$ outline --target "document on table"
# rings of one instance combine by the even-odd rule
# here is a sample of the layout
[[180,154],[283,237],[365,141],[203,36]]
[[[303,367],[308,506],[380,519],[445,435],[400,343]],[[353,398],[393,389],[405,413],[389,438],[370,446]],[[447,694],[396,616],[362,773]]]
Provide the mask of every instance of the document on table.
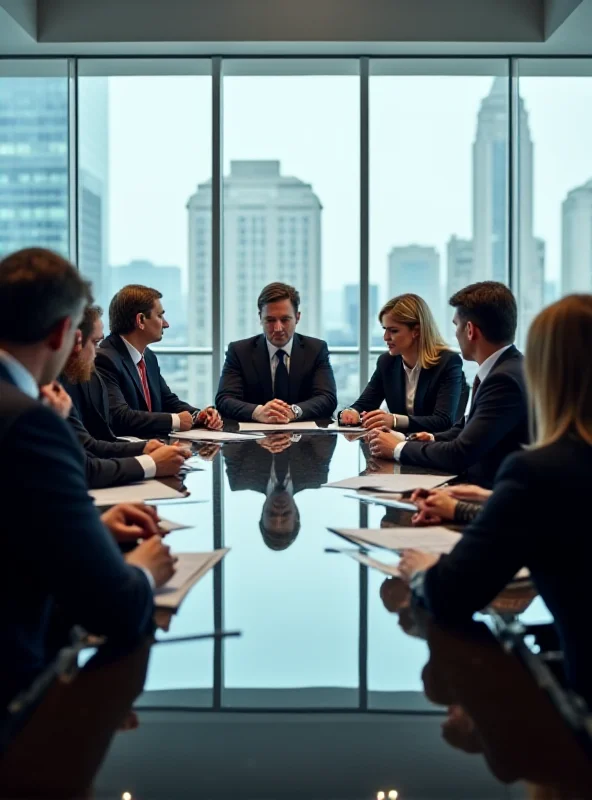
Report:
[[439,475],[403,473],[399,474],[385,474],[358,476],[331,483],[324,484],[325,487],[360,490],[368,490],[373,492],[400,493],[412,491],[419,488],[432,489],[453,479],[455,475]]
[[333,532],[365,546],[369,545],[397,551],[405,549],[415,549],[430,553],[440,554],[450,552],[455,545],[461,538],[461,534],[440,526],[421,528],[404,527],[373,529],[338,529],[328,528]]
[[123,486],[100,489],[89,490],[89,494],[97,506],[114,505],[120,503],[134,503],[153,500],[181,498],[186,495],[157,480],[147,480],[140,482]]
[[184,432],[174,432],[170,434],[173,438],[192,441],[225,442],[240,441],[251,440],[257,438],[261,438],[264,434],[258,434],[242,435],[239,433],[235,433],[224,431],[214,431],[203,429],[194,429]]
[[345,495],[346,498],[355,500],[359,502],[363,502],[401,510],[413,511],[417,511],[417,506],[407,499],[403,501],[401,493],[365,492],[360,491],[357,494]]
[[201,578],[225,556],[230,548],[224,548],[203,553],[178,553],[174,554],[178,559],[176,566],[176,572],[164,586],[156,590],[154,600],[156,607],[167,608],[173,610],[177,610],[188,592]]
[[332,422],[328,427],[323,429],[330,431],[334,431],[344,433],[369,433],[368,429],[361,426],[348,426],[340,425],[336,422]]
[[133,436],[120,436],[116,437],[118,441],[124,441],[134,443],[144,442],[148,440],[144,439],[143,439]]
[[365,566],[376,569],[386,575],[393,577],[400,577],[400,573],[397,567],[393,565],[386,564],[356,550],[347,549],[343,549],[338,551],[352,558]]
[[313,421],[306,421],[302,422],[293,422],[284,424],[276,423],[243,422],[239,422],[239,428],[241,432],[262,432],[285,431],[317,431],[328,430],[319,426]]
[[187,529],[192,526],[175,522],[161,518],[158,524],[158,528],[164,533],[169,533],[178,530]]

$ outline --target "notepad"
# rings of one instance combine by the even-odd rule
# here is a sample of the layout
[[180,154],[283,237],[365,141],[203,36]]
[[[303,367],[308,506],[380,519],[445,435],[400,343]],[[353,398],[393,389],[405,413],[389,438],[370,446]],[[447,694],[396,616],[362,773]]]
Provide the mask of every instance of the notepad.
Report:
[[401,473],[399,474],[385,474],[358,476],[331,483],[324,484],[324,487],[360,490],[369,490],[373,492],[400,493],[412,491],[416,489],[432,489],[454,479],[455,475],[439,475]]
[[154,603],[156,607],[177,610],[187,594],[196,583],[225,556],[230,548],[224,548],[203,553],[179,553],[175,554],[178,560],[176,564],[176,572],[166,584],[155,591]]
[[224,431],[213,431],[202,429],[194,429],[184,432],[174,432],[169,435],[177,439],[193,441],[226,442],[250,440],[263,437],[263,434],[254,433],[249,435],[242,435],[239,433],[235,433]]
[[240,422],[239,427],[240,431],[261,432],[284,431],[317,431],[330,430],[327,428],[321,428],[313,421],[305,421],[301,422],[292,422],[283,424],[279,423]]
[[402,527],[375,529],[338,529],[328,528],[333,532],[365,546],[369,545],[396,551],[407,549],[416,549],[424,552],[438,554],[449,553],[461,537],[461,534],[440,526],[432,526],[423,528]]
[[183,498],[184,494],[157,480],[148,480],[123,486],[89,490],[89,494],[97,506],[108,506],[120,503],[134,503],[152,500]]

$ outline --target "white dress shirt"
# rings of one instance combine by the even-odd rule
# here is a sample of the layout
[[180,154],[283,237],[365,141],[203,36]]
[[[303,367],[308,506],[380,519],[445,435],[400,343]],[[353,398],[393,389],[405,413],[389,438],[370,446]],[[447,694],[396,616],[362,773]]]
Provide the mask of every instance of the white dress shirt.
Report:
[[279,348],[270,343],[266,338],[266,341],[270,359],[270,365],[272,381],[272,388],[274,388],[275,382],[275,376],[279,360],[276,352],[281,349],[285,352],[284,362],[288,375],[290,371],[290,363],[293,344],[293,336],[284,347]]
[[403,367],[405,375],[405,394],[407,415],[397,414],[393,414],[394,420],[394,427],[398,430],[407,430],[409,426],[409,415],[413,414],[415,398],[421,369],[419,362],[416,363],[414,367],[409,367],[403,360]]

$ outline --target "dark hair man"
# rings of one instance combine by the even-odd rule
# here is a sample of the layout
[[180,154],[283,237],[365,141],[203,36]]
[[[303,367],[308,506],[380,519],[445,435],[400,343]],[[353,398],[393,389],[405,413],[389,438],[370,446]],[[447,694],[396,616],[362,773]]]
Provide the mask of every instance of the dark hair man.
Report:
[[258,299],[258,307],[263,333],[254,337],[231,343],[228,348],[216,398],[216,405],[224,417],[242,421],[255,420],[262,423],[287,423],[291,421],[330,418],[337,405],[335,382],[326,342],[295,333],[300,317],[300,296],[294,287],[276,282],[264,287]]
[[124,287],[112,298],[109,309],[110,335],[105,338],[97,352],[96,365],[108,389],[111,422],[116,435],[132,435],[142,438],[167,435],[174,431],[189,431],[192,427],[203,426],[216,430],[222,429],[222,419],[214,407],[208,407],[202,411],[181,400],[170,389],[162,377],[157,358],[149,346],[162,340],[164,330],[169,327],[161,301],[162,294],[155,289],[140,285],[131,284]]
[[469,285],[451,297],[449,303],[455,310],[453,321],[456,327],[456,335],[464,360],[478,362],[479,368],[474,382],[470,407],[465,417],[448,431],[434,435],[423,432],[416,435],[417,441],[406,441],[402,434],[373,431],[370,441],[370,450],[374,456],[394,459],[405,465],[417,466],[461,476],[469,482],[489,488],[500,465],[506,456],[528,441],[527,402],[522,366],[523,357],[513,344],[517,322],[516,299],[506,286],[498,282],[486,281]]
[[[3,655],[0,671],[0,709],[5,709],[14,695],[27,688],[52,660],[47,648],[49,619],[56,603],[66,618],[97,635],[105,635],[113,644],[132,645],[152,628],[152,588],[167,581],[174,572],[173,560],[158,536],[150,538],[128,555],[125,563],[112,536],[139,509],[116,505],[100,518],[87,491],[81,450],[69,427],[56,413],[39,401],[39,386],[53,383],[72,350],[85,306],[92,301],[88,285],[70,263],[57,254],[38,248],[16,252],[0,261],[0,421],[0,482],[3,492],[5,515],[18,530],[18,535],[4,536],[4,558],[9,567],[0,586],[0,601],[3,611],[0,627]],[[0,711],[0,727],[6,722]]]

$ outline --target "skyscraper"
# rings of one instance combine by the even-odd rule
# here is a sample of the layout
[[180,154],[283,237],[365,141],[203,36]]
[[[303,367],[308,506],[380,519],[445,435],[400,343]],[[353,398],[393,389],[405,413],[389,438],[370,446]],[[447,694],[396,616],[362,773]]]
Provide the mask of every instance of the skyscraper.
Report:
[[[0,255],[25,247],[37,246],[50,248],[66,256],[75,257],[69,250],[68,123],[68,100],[67,79],[58,77],[2,77],[0,81]],[[87,137],[87,145],[81,145],[79,180],[80,237],[79,244],[81,270],[92,281],[96,298],[102,300],[102,284],[106,263],[106,225],[105,202],[107,179],[106,143],[107,139],[107,81],[98,77],[97,91],[87,105],[88,111],[93,114],[93,125]],[[81,104],[81,125],[84,118]]]
[[474,281],[474,262],[473,241],[465,239],[459,238],[453,235],[447,243],[447,278],[446,301],[457,291]]
[[442,311],[440,276],[440,257],[438,251],[433,247],[414,245],[410,245],[402,247],[393,247],[389,254],[389,261],[388,274],[389,298],[402,293],[414,293],[421,296],[428,304],[438,324],[441,325]]
[[[360,288],[358,284],[348,284],[343,287],[343,297],[342,318],[348,333],[348,341],[342,343],[349,345],[357,345],[359,338],[360,312]],[[377,318],[379,310],[379,285],[370,283],[369,290],[369,310],[370,344],[373,346],[381,343],[382,337],[382,332]]]
[[[280,161],[231,161],[230,173],[224,180],[224,291],[223,295],[225,324],[224,337],[226,342],[256,334],[260,330],[256,302],[261,289],[271,281],[282,281],[295,286],[301,294],[302,319],[298,331],[312,335],[322,336],[321,310],[321,204],[310,185],[297,178],[280,175]],[[197,186],[197,192],[188,200],[189,226],[189,342],[193,346],[211,345],[211,180]],[[211,387],[206,378],[207,367],[202,365],[195,374],[196,385],[191,387],[192,394],[211,395]]]
[[584,184],[569,191],[562,205],[562,243],[561,294],[576,292],[592,292],[592,179]]
[[172,328],[165,335],[164,344],[176,344],[185,345],[187,341],[187,303],[182,291],[181,268],[173,266],[156,266],[152,262],[144,260],[133,260],[127,264],[112,268],[110,274],[111,278],[109,292],[111,298],[119,289],[128,284],[142,284],[156,289],[161,292],[163,296],[162,301],[165,311],[166,318]]

